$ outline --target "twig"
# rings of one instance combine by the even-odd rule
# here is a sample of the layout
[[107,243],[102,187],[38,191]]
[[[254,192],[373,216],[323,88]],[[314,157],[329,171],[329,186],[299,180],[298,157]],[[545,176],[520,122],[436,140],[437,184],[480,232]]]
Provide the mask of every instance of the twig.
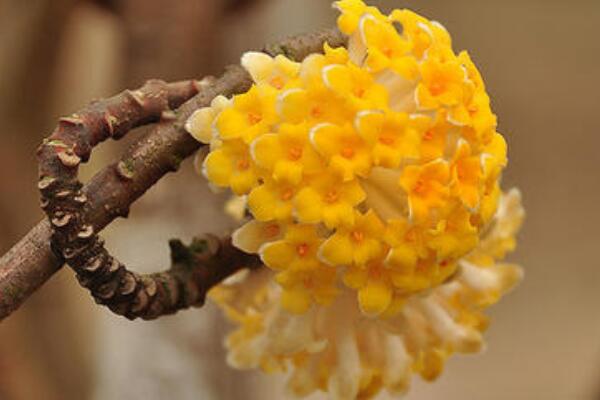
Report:
[[[155,101],[142,92],[130,92],[119,99],[121,106],[128,103],[131,114],[120,108],[98,104],[72,118],[62,119],[52,138],[41,147],[40,156],[41,179],[39,185],[45,199],[42,204],[50,217],[56,230],[53,240],[55,251],[67,260],[79,275],[82,283],[90,289],[98,302],[109,305],[113,311],[131,317],[153,318],[161,314],[174,312],[181,308],[201,304],[206,290],[242,266],[256,264],[257,260],[233,248],[228,239],[220,240],[209,238],[200,252],[195,248],[190,250],[195,256],[187,259],[194,261],[182,270],[181,263],[176,263],[166,272],[144,276],[130,272],[107,252],[96,233],[118,216],[126,216],[130,205],[169,171],[176,170],[182,160],[194,153],[200,146],[183,129],[184,122],[195,109],[205,106],[218,94],[229,95],[247,90],[251,82],[248,74],[238,66],[231,66],[222,77],[209,84],[202,85],[198,94],[188,101],[174,113],[162,113],[162,122],[130,150],[120,162],[106,168],[98,174],[83,189],[77,179],[77,167],[80,161],[86,161],[93,146],[110,136],[110,116],[115,117],[112,121],[112,132],[118,136],[125,133],[135,125],[155,121],[160,107],[164,110],[164,99]],[[0,317],[6,317],[59,268],[62,261],[53,256],[47,244],[52,233],[49,224],[43,221],[5,255],[0,260]],[[325,31],[292,38],[264,50],[271,54],[285,54],[299,61],[311,53],[320,52],[325,41],[334,46],[344,45],[345,39],[338,31]]]

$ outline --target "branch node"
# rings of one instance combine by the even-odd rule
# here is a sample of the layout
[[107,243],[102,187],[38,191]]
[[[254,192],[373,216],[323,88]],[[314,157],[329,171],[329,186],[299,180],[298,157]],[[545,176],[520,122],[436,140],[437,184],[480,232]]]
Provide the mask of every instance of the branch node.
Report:
[[125,90],[126,94],[140,107],[143,108],[145,105],[144,93],[139,90],[131,91],[133,90]]
[[78,126],[83,125],[83,121],[79,115],[75,114],[72,114],[74,115],[59,118],[59,123],[60,123],[66,126]]
[[177,119],[177,116],[175,112],[171,110],[166,110],[162,112],[161,117],[161,121],[166,122],[173,121]]
[[77,235],[78,238],[81,239],[88,239],[94,234],[94,230],[92,225],[84,225]]
[[60,161],[65,167],[69,168],[73,168],[77,167],[80,163],[81,162],[81,158],[71,149],[65,149],[63,150],[58,152],[57,155]]
[[62,255],[65,260],[69,260],[76,256],[78,253],[79,252],[70,247],[67,247],[62,250]]
[[61,211],[59,211],[54,214],[54,218],[51,219],[51,222],[54,226],[58,228],[62,228],[68,225],[72,219],[72,214],[65,213]]
[[69,190],[62,190],[54,194],[54,197],[58,199],[64,199],[70,196],[71,196],[72,192]]
[[86,195],[83,193],[81,193],[79,194],[73,198],[74,201],[79,204],[85,204],[87,201],[88,200]]
[[82,269],[87,272],[89,273],[93,273],[99,270],[103,264],[104,260],[103,254],[99,254],[84,265]]
[[106,127],[106,130],[111,137],[114,135],[115,131],[115,125],[118,121],[118,119],[107,111],[106,110],[103,117],[103,121]]
[[48,176],[43,176],[38,182],[38,189],[41,191],[45,191],[51,189],[51,187],[57,182],[56,178]]
[[109,275],[113,275],[122,268],[122,265],[117,259],[113,258],[108,268],[107,273]]
[[144,279],[143,283],[144,283],[145,290],[148,296],[152,298],[156,295],[157,291],[157,286],[156,282],[152,279]]
[[103,300],[108,300],[114,297],[115,294],[118,287],[118,281],[109,281],[99,286],[95,291],[98,297],[99,297]]
[[134,172],[133,161],[128,159],[129,160],[123,160],[117,163],[116,170],[117,173],[119,177],[123,179],[123,180],[130,181],[134,178]]
[[133,315],[132,314],[133,318],[148,305],[149,298],[145,291],[141,290],[139,290],[132,304],[130,311]]
[[135,277],[131,272],[127,271],[121,278],[120,283],[120,294],[124,296],[130,295],[131,294],[135,291],[137,284]]

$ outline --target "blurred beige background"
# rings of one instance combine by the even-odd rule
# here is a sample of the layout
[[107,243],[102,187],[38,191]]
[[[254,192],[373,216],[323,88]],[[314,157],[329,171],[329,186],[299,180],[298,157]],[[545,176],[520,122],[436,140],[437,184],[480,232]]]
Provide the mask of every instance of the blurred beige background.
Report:
[[[452,32],[455,50],[468,49],[485,78],[502,131],[508,139],[510,162],[503,185],[521,187],[528,215],[516,253],[510,257],[525,266],[526,281],[492,310],[492,325],[487,334],[488,350],[481,356],[453,357],[442,377],[434,384],[415,383],[407,399],[486,400],[505,399],[600,400],[600,211],[600,76],[600,45],[597,30],[600,25],[600,1],[510,0],[499,2],[477,0],[394,0],[373,2],[385,8],[408,7],[440,21]],[[236,61],[242,52],[283,36],[333,25],[335,17],[328,0],[94,0],[0,0],[0,139],[0,253],[5,251],[42,217],[37,205],[35,148],[60,116],[74,111],[93,98],[106,96],[154,77],[172,80],[218,73],[221,66]],[[281,386],[258,374],[234,372],[225,365],[221,339],[228,326],[212,307],[184,312],[155,322],[128,322],[98,308],[76,284],[72,272],[63,269],[16,314],[0,324],[0,399],[282,399]],[[105,233],[109,244],[122,259],[146,271],[159,269],[168,262],[167,239],[173,237],[189,238],[203,232],[222,232],[231,227],[220,211],[221,198],[209,193],[188,162],[180,173],[166,178],[134,207],[130,219],[113,224]],[[104,146],[86,171],[87,176],[120,153],[122,144]]]

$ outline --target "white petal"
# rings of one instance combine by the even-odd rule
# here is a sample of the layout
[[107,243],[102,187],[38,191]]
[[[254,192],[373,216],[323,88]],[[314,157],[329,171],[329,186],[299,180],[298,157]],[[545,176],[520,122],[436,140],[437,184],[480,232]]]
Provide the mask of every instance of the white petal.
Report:
[[386,361],[383,373],[384,386],[391,392],[396,394],[404,392],[408,387],[410,380],[410,365],[412,360],[407,351],[402,338],[396,335],[385,335],[385,343],[381,343],[385,346],[386,352]]
[[230,199],[226,201],[224,208],[226,214],[233,218],[234,220],[239,222],[243,220],[245,216],[247,203],[247,196],[237,196],[233,195]]
[[[282,233],[276,223],[270,222],[262,222],[254,220],[251,220],[232,233],[232,242],[234,246],[247,253],[258,253],[263,245],[268,242],[280,239]],[[275,235],[270,235],[269,229],[272,227],[277,228],[278,230]]]
[[387,69],[377,74],[376,81],[386,87],[390,94],[389,103],[389,107],[393,110],[399,112],[405,112],[410,113],[416,111],[417,107],[416,98],[416,91],[417,81],[411,81],[401,76],[390,69]]
[[422,310],[428,318],[434,330],[439,338],[444,342],[448,343],[457,351],[465,353],[471,353],[480,351],[482,346],[483,342],[480,332],[472,328],[457,324],[442,306],[438,304],[431,297],[421,301]]
[[251,76],[254,82],[257,83],[265,80],[269,78],[274,68],[274,60],[268,54],[261,52],[252,52],[245,52],[241,59],[241,64],[248,72]]
[[335,341],[336,353],[336,367],[328,382],[329,393],[332,399],[339,400],[348,400],[355,399],[358,394],[361,368],[359,352],[353,330],[347,330],[340,327]]
[[205,107],[197,110],[186,120],[185,127],[186,131],[192,135],[197,140],[202,143],[209,144],[213,136],[212,133],[212,124],[216,115],[216,114],[212,107]]
[[368,207],[373,209],[381,220],[400,219],[406,218],[408,211],[406,205],[406,195],[399,185],[398,182],[401,172],[399,170],[395,170],[379,167],[374,167],[367,179],[360,179],[360,184],[366,195],[366,203]]

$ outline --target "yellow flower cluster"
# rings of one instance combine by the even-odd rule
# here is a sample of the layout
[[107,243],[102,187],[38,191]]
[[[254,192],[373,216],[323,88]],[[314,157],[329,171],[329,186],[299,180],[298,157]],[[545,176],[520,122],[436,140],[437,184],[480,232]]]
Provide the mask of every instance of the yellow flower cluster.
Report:
[[277,272],[275,278],[283,289],[281,300],[285,309],[294,313],[306,313],[313,303],[330,305],[340,293],[340,283],[354,290],[364,315],[390,317],[400,312],[410,295],[437,287],[457,272],[457,262],[477,245],[496,210],[500,195],[499,178],[506,161],[506,143],[496,129],[496,120],[480,74],[467,53],[454,54],[448,32],[439,24],[407,10],[395,10],[388,16],[358,0],[341,0],[334,4],[341,13],[337,25],[349,38],[348,49],[324,47],[324,54],[312,54],[301,63],[256,52],[246,53],[241,62],[256,82],[248,92],[227,99],[218,96],[210,107],[196,111],[186,126],[195,138],[212,146],[203,163],[203,173],[215,187],[230,188],[237,196],[245,196],[253,219],[234,233],[234,244],[242,250],[259,254],[266,265]]
[[521,279],[522,273],[518,266],[500,261],[506,253],[513,250],[515,237],[524,216],[518,191],[513,189],[501,197],[498,211],[475,249],[459,261],[459,268],[453,278],[421,295],[409,297],[399,312],[388,318],[365,318],[352,289],[343,288],[331,305],[324,307],[312,307],[304,314],[292,314],[283,309],[280,303],[284,291],[273,280],[273,272],[266,269],[250,273],[243,271],[228,281],[212,290],[209,295],[237,325],[237,329],[227,337],[228,362],[236,368],[261,368],[268,372],[288,372],[287,389],[297,396],[304,396],[318,390],[328,392],[329,398],[346,400],[373,398],[384,390],[392,394],[403,393],[409,388],[412,374],[418,374],[425,380],[433,380],[442,372],[446,359],[453,353],[476,353],[484,346],[482,334],[489,322],[482,310],[496,302]]

